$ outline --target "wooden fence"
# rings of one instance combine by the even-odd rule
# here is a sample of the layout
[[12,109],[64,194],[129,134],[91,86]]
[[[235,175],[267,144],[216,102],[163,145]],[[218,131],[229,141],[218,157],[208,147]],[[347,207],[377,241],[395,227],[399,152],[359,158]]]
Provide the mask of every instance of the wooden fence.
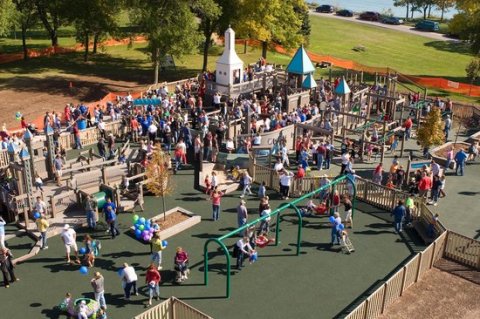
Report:
[[142,313],[134,317],[134,319],[211,319],[213,318],[203,313],[180,300],[174,297],[170,297],[170,298],[157,305]]
[[447,237],[447,232],[444,232],[429,246],[423,251],[416,255],[398,271],[394,274],[374,292],[345,317],[347,319],[373,319],[384,313],[389,305],[399,298],[411,286],[420,280],[433,266],[436,261],[443,257],[443,252],[445,249]]
[[446,248],[444,255],[448,258],[461,264],[475,268],[480,271],[480,241],[449,231],[448,231]]
[[73,190],[70,190],[62,192],[61,193],[57,195],[51,196],[49,202],[51,209],[51,216],[54,217],[59,214],[61,214],[65,212],[70,206],[78,204],[77,203],[77,195],[75,191]]
[[1,151],[0,149],[0,169],[5,168],[9,166],[9,155],[7,150],[6,149],[2,149]]

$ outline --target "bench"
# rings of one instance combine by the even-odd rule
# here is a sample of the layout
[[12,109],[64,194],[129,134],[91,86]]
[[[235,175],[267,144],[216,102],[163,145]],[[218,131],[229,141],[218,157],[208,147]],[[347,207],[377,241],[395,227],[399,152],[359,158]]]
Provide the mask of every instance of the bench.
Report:
[[419,235],[424,243],[428,245],[428,244],[432,243],[435,239],[434,237],[431,237],[428,235],[427,226],[419,220],[416,220],[412,222],[413,227]]

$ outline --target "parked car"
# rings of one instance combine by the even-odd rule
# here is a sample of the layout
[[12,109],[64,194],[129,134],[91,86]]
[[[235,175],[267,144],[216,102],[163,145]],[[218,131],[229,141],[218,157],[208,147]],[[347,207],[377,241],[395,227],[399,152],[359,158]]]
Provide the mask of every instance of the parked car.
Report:
[[384,16],[386,17],[382,17],[381,22],[386,24],[399,25],[404,23],[404,21],[403,19],[391,16]]
[[367,11],[360,14],[360,19],[370,21],[379,21],[380,17],[380,14],[377,12],[369,11]]
[[424,20],[416,23],[415,26],[416,29],[426,31],[430,31],[434,32],[439,30],[439,23],[434,21],[428,20]]
[[337,10],[336,15],[346,17],[353,17],[354,14],[352,10],[344,9],[338,11]]
[[316,12],[325,13],[333,13],[334,11],[334,7],[331,5],[322,5],[316,8]]

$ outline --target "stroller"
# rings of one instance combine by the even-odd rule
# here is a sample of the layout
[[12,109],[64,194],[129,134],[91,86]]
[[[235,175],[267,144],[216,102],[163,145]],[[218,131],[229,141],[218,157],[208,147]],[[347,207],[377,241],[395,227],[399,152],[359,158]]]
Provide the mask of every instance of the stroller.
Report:
[[341,248],[343,253],[348,254],[355,251],[355,249],[352,243],[349,238],[347,231],[343,230],[340,233],[340,242]]

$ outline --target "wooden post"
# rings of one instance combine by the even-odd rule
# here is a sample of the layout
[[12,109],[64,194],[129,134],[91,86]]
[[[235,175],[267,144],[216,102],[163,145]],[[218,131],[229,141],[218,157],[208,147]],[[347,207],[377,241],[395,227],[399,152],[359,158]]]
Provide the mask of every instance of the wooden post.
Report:
[[403,130],[401,145],[400,157],[403,157],[404,152],[405,136],[405,131]]
[[244,42],[244,52],[242,53],[246,54],[247,52],[247,39],[245,39]]
[[418,282],[419,278],[420,270],[422,262],[424,252],[420,252],[419,256],[419,260],[416,272],[415,281],[415,283]]
[[55,212],[56,208],[54,204],[54,198],[53,196],[49,196],[49,200],[51,208],[51,217],[54,218],[55,216],[56,210]]
[[102,166],[101,171],[102,179],[102,183],[106,185],[107,185],[107,181],[105,169],[106,169],[105,166]]
[[382,304],[382,308],[381,313],[382,315],[385,311],[386,299],[387,294],[388,284],[386,281],[384,284],[385,289],[384,287],[384,290]]
[[406,270],[406,266],[403,266],[403,273],[402,280],[401,284],[400,297],[402,296],[405,288],[405,283],[407,271]]
[[382,142],[381,159],[382,164],[384,162],[385,148],[386,136],[387,130],[386,132],[387,125],[386,127],[386,122],[384,119],[383,124],[383,131]]

